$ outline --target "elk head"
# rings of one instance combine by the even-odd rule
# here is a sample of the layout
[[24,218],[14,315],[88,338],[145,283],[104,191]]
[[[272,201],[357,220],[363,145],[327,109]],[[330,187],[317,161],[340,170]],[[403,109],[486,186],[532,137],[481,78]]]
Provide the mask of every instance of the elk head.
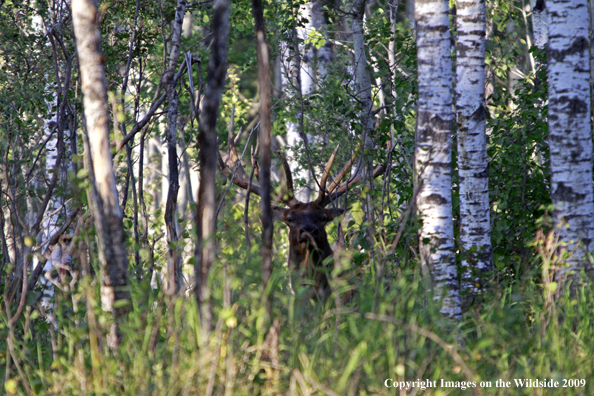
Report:
[[[304,203],[295,199],[292,177],[290,168],[282,153],[278,151],[286,176],[286,192],[277,198],[277,202],[282,202],[286,207],[273,206],[275,220],[280,221],[287,225],[289,229],[289,264],[291,268],[302,269],[305,275],[313,275],[317,286],[322,293],[326,294],[329,288],[327,278],[323,271],[318,270],[323,264],[325,259],[334,253],[328,241],[325,226],[334,219],[343,214],[347,210],[336,208],[325,208],[329,203],[334,201],[348,190],[349,186],[362,180],[363,176],[357,174],[350,178],[347,182],[340,184],[355,160],[355,155],[351,158],[327,189],[326,186],[332,164],[338,150],[338,145],[326,165],[325,169],[319,184],[319,192],[315,201]],[[241,159],[237,154],[235,147],[239,139],[230,135],[228,151],[224,156],[219,155],[219,166],[222,171],[234,184],[259,196],[261,195],[260,187],[256,184],[251,182],[241,164]],[[385,171],[385,164],[374,170],[374,178]]]
[[[303,203],[295,199],[291,172],[288,164],[281,152],[278,152],[282,162],[286,177],[286,191],[284,202],[287,208],[274,206],[275,220],[283,222],[289,227],[289,242],[290,246],[289,257],[289,265],[295,268],[305,267],[306,272],[310,272],[308,266],[312,264],[312,269],[321,266],[324,260],[333,253],[328,241],[325,226],[335,218],[343,214],[346,209],[332,208],[324,208],[329,202],[326,198],[326,184],[330,170],[338,149],[338,145],[327,163],[320,184],[319,194],[315,201]],[[336,179],[334,186],[340,181]],[[326,283],[326,279],[321,279]]]

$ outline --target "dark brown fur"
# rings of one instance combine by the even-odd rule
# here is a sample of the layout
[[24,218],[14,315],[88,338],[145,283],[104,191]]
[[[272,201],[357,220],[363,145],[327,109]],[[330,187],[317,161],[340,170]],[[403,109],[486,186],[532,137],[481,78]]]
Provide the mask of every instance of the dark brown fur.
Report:
[[322,297],[327,296],[329,287],[328,280],[324,271],[320,271],[326,258],[332,255],[333,251],[328,241],[325,226],[336,217],[341,215],[346,211],[342,209],[326,209],[320,206],[315,202],[297,203],[286,208],[274,207],[275,220],[284,222],[289,228],[289,268],[303,270],[303,276],[313,276],[318,294]]

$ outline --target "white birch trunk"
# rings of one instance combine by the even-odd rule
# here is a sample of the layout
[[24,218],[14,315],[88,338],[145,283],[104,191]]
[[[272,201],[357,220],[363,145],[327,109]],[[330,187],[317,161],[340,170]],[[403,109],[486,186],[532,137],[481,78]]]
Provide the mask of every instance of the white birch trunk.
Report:
[[313,6],[311,2],[301,5],[299,12],[299,15],[307,20],[304,27],[297,28],[297,36],[301,41],[299,47],[300,51],[303,55],[301,58],[300,78],[301,86],[301,91],[304,96],[308,95],[314,90],[315,84],[315,56],[314,47],[310,45],[306,45],[305,42],[314,28],[313,23],[313,17],[312,10]]
[[451,189],[451,160],[452,130],[454,115],[452,108],[452,91],[451,54],[448,1],[415,0],[415,6],[418,76],[418,98],[415,160],[416,174],[419,191],[416,201],[417,209],[424,222],[420,231],[420,257],[424,272],[429,272],[434,286],[434,298],[442,301],[441,312],[448,316],[457,316],[461,313],[459,290],[454,253]]
[[591,266],[587,265],[586,252],[594,250],[594,203],[592,177],[592,144],[590,118],[590,83],[588,29],[588,12],[586,0],[571,0],[567,1],[551,0],[547,4],[551,20],[549,27],[549,41],[547,50],[549,91],[549,136],[551,167],[551,187],[552,201],[555,206],[555,223],[559,228],[560,239],[567,244],[567,249],[572,253],[567,261],[568,267],[561,270],[562,275],[572,271],[579,271],[585,267],[591,271]]
[[[289,61],[290,57],[294,56],[293,52],[289,47],[288,43],[283,41],[281,44],[280,63],[279,61],[281,81],[281,91],[284,95],[288,95],[297,101],[295,94],[290,94],[292,88],[299,89],[299,82],[293,78],[296,66],[294,60]],[[298,162],[296,159],[297,152],[295,149],[301,139],[299,132],[299,127],[297,123],[292,121],[287,121],[285,125],[286,129],[286,144],[288,148],[288,161],[296,179],[305,179],[309,184],[309,171],[302,169],[298,171]],[[309,201],[310,193],[308,189],[296,189],[295,194],[297,199],[304,202]]]
[[[46,320],[57,328],[57,324],[55,316],[53,300],[55,290],[54,286],[52,273],[55,266],[59,266],[62,261],[62,249],[61,245],[57,244],[54,246],[43,246],[47,258],[48,257],[43,269],[43,275],[39,279],[42,289],[42,293],[41,304],[47,314]],[[57,93],[53,92],[51,101],[47,101],[48,111],[48,119],[45,120],[44,131],[45,138],[48,139],[46,146],[46,157],[45,166],[46,174],[50,175],[55,168],[57,163],[58,122],[62,121],[58,119],[57,100]],[[49,213],[45,218],[42,224],[41,233],[41,239],[44,245],[59,228],[59,219],[60,209],[64,201],[63,196],[60,200],[54,197],[49,203],[47,208]],[[47,89],[50,92],[55,90],[54,84],[48,84]],[[65,136],[68,131],[64,131]],[[37,263],[36,259],[33,263]]]
[[[55,268],[62,268],[59,273],[64,274],[64,266],[70,262],[70,258],[61,244],[49,245],[49,239],[58,231],[60,219],[64,220],[70,213],[66,206],[65,191],[58,197],[53,194],[46,208],[47,215],[44,216],[37,239],[41,242],[43,254],[47,259],[43,268],[42,275],[39,280],[42,290],[41,304],[45,310],[47,321],[53,324],[57,329],[57,323],[54,309],[55,280],[53,274]],[[60,166],[58,155],[59,150],[58,143],[60,135],[63,139],[71,135],[64,107],[60,108],[62,104],[58,100],[61,95],[58,85],[64,87],[65,81],[60,81],[60,84],[47,82],[45,90],[51,95],[51,100],[46,100],[47,112],[43,132],[47,142],[45,146],[46,153],[45,166],[46,175],[51,179],[53,171],[58,172],[58,183],[63,183],[67,178],[66,166]],[[60,161],[64,164],[68,164],[68,170],[73,168],[68,156],[63,155]],[[32,269],[39,265],[38,258],[34,256]],[[35,221],[34,220],[28,224],[31,230]],[[55,67],[62,67],[61,63],[57,62]],[[55,76],[59,76],[61,73],[54,71]],[[50,80],[49,74],[45,76]],[[46,45],[50,46],[49,40]]]
[[[332,61],[333,57],[332,50],[332,44],[330,40],[327,40],[324,46],[315,49],[317,69],[318,86],[321,79],[322,80],[328,75],[327,67]],[[320,0],[314,0],[312,4],[312,23],[314,28],[322,33],[327,38],[326,27],[327,22],[322,7],[325,3]]]
[[407,0],[406,3],[405,13],[409,24],[411,29],[411,32],[414,37],[416,37],[417,27],[416,16],[415,18],[416,7],[415,0]]
[[[146,146],[146,159],[147,165],[150,171],[145,183],[148,189],[150,187],[150,192],[153,198],[150,213],[154,214],[156,210],[160,207],[163,201],[163,191],[167,191],[168,185],[164,186],[163,187],[161,179],[167,179],[164,175],[168,174],[163,172],[162,166],[167,166],[166,164],[162,165],[163,161],[162,146],[161,142],[159,138],[152,137],[148,139]],[[151,228],[151,234],[155,231]]]
[[591,1],[588,2],[589,22],[589,32],[590,54],[590,96],[594,91],[594,33],[594,5]]
[[531,0],[530,2],[532,14],[532,22],[534,45],[541,49],[544,49],[548,40],[548,23],[549,23],[547,10],[545,0]]
[[[390,40],[388,44],[388,55],[391,81],[390,82],[392,100],[395,104],[398,97],[395,87],[396,65],[395,47],[397,20],[397,14],[400,0],[389,0],[387,4],[386,10],[388,13],[390,18],[391,34]],[[395,130],[393,124],[390,127],[391,147],[393,147],[395,143]],[[396,106],[394,106],[391,111],[396,120],[398,117]]]
[[[313,91],[315,71],[314,64],[314,54],[313,49],[308,47],[302,43],[297,46],[299,54],[292,53],[289,47],[289,43],[281,42],[281,87],[283,92],[289,92],[291,88],[298,90],[296,100],[298,100],[299,95],[306,95]],[[289,149],[288,161],[295,178],[305,180],[305,188],[297,189],[295,195],[297,199],[303,202],[307,202],[311,200],[311,176],[308,167],[300,169],[296,158],[299,154],[295,148],[302,140],[299,129],[299,124],[291,121],[286,122],[286,143]],[[296,38],[303,41],[307,39],[309,33],[312,29],[312,7],[311,2],[301,6],[299,10],[299,17],[305,17],[308,21],[304,27],[299,27],[295,29]],[[308,143],[312,141],[311,136],[308,136]],[[292,61],[287,60],[290,57],[294,57]]]
[[[160,195],[159,208],[163,209],[166,203],[167,195],[169,188],[169,160],[167,150],[167,144],[166,140],[162,140],[164,141],[160,141],[160,152],[161,164],[160,162],[161,168],[161,188]],[[163,123],[160,127],[166,127]]]
[[463,272],[461,278],[461,288],[469,293],[469,297],[480,290],[481,275],[491,267],[492,253],[491,245],[488,166],[485,126],[486,117],[485,98],[485,41],[486,29],[485,0],[458,0],[456,25],[458,34],[456,49],[457,56],[456,111],[458,127],[458,163],[460,198],[460,238],[463,251],[467,252],[473,248],[478,249],[462,261]]

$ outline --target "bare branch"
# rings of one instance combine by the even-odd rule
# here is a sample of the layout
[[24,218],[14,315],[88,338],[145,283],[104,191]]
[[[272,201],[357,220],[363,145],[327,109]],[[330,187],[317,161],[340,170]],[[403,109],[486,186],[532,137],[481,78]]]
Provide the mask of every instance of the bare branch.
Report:
[[[135,124],[130,132],[118,142],[116,148],[116,152],[119,152],[123,148],[125,144],[129,141],[149,123],[157,110],[164,101],[166,97],[166,93],[163,93],[151,106],[143,119]],[[180,67],[178,71],[174,77],[174,81],[177,82],[182,75],[185,70],[186,72],[186,64],[187,63],[183,62]]]

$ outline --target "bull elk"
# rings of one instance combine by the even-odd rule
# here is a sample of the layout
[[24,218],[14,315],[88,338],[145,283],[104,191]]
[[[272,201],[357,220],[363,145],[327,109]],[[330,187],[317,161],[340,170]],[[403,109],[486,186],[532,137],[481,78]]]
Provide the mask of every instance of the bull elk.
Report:
[[[286,192],[277,197],[278,202],[283,203],[285,207],[273,206],[274,220],[283,222],[289,229],[289,267],[294,269],[303,270],[304,276],[313,274],[318,295],[323,296],[327,295],[329,288],[328,280],[325,273],[321,269],[326,258],[332,255],[333,251],[328,241],[325,226],[335,218],[345,213],[346,209],[334,208],[325,208],[329,203],[334,201],[346,192],[352,184],[359,182],[363,179],[363,175],[355,175],[346,182],[340,184],[354,162],[354,155],[339,173],[327,190],[326,186],[330,171],[338,149],[338,145],[327,163],[319,184],[319,192],[317,198],[313,201],[305,203],[298,201],[295,197],[291,170],[283,154],[277,150],[284,169],[286,180]],[[229,135],[229,143],[227,153],[221,156],[219,151],[219,167],[228,179],[237,186],[253,194],[261,196],[261,190],[259,185],[251,182],[241,163],[241,159],[238,155],[235,146],[239,139]],[[385,164],[374,169],[374,178],[385,172]]]

